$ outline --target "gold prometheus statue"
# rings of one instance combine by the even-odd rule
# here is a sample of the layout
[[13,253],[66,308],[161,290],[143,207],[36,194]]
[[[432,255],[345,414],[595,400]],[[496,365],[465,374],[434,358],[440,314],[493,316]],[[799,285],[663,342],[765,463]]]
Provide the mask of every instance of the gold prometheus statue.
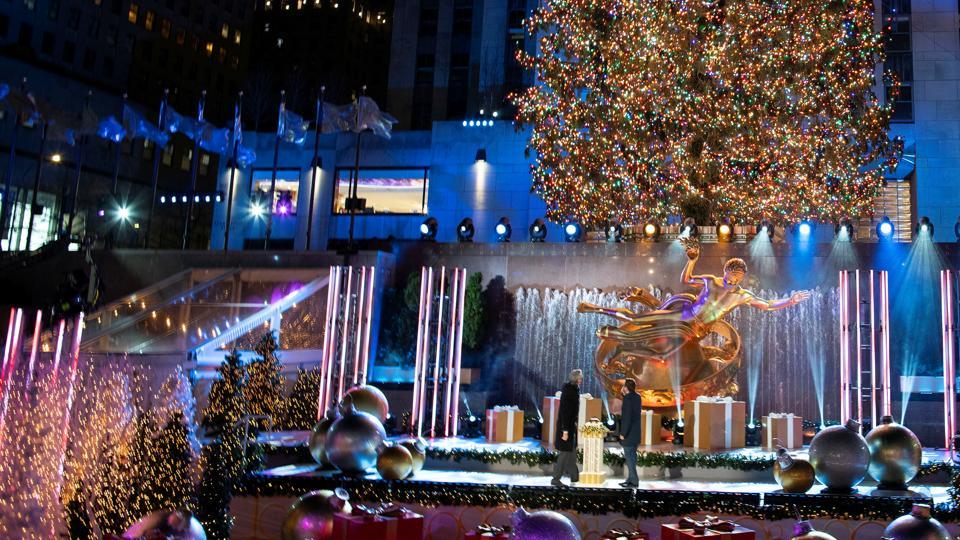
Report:
[[748,306],[767,311],[783,309],[798,304],[811,296],[807,291],[797,292],[785,299],[766,301],[740,285],[747,272],[746,262],[738,258],[731,258],[725,263],[723,276],[694,274],[694,269],[700,254],[700,246],[697,239],[680,239],[684,246],[688,260],[682,272],[682,281],[696,292],[672,295],[661,303],[643,288],[632,288],[624,299],[642,304],[653,309],[639,312],[624,308],[609,308],[583,303],[577,308],[580,313],[600,313],[622,321],[619,326],[604,325],[596,331],[600,341],[595,354],[596,371],[610,395],[619,397],[623,381],[627,377],[635,378],[644,407],[669,407],[701,395],[731,395],[737,392],[736,376],[739,365],[740,336],[723,318],[738,307]]

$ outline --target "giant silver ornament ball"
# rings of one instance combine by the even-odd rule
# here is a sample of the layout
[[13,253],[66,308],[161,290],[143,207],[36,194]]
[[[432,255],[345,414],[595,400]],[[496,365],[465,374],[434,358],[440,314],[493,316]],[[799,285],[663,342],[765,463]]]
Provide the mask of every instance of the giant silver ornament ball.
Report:
[[813,465],[817,480],[826,486],[829,491],[838,492],[848,492],[864,480],[870,460],[870,452],[866,441],[859,433],[859,423],[851,419],[843,426],[833,426],[822,429],[812,440],[809,449],[809,461]]
[[939,522],[931,517],[929,505],[915,504],[910,514],[904,515],[891,522],[885,529],[882,536],[883,540],[951,540],[951,536],[948,530]]
[[190,511],[182,509],[156,511],[146,515],[128,528],[123,535],[124,539],[153,538],[162,538],[172,540],[206,540],[206,534],[201,524]]
[[314,427],[309,438],[308,447],[312,457],[318,464],[325,465],[330,464],[326,456],[326,441],[329,430],[336,418],[334,415],[329,415],[321,419]]
[[345,474],[352,475],[360,475],[376,464],[378,453],[386,437],[385,431],[379,420],[371,414],[350,409],[344,415],[332,424],[327,434],[325,444],[325,451],[327,460]]
[[869,473],[878,483],[881,489],[888,489],[907,490],[907,484],[916,476],[921,464],[922,456],[922,446],[916,435],[909,429],[893,421],[892,416],[884,416],[880,424],[867,434],[866,439],[870,453]]
[[350,514],[352,508],[348,501],[348,493],[342,488],[338,488],[334,491],[324,490],[312,491],[299,498],[291,507],[286,516],[281,529],[281,540],[328,540],[332,538],[333,530],[333,519],[335,514],[340,513]]

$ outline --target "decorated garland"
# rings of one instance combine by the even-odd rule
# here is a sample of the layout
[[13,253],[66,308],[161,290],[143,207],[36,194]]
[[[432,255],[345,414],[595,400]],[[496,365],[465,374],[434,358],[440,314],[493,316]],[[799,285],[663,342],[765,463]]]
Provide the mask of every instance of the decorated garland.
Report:
[[[249,496],[280,496],[297,497],[310,490],[342,487],[349,492],[352,500],[414,504],[429,508],[443,506],[513,507],[566,509],[580,513],[596,515],[619,512],[632,519],[680,515],[703,512],[745,516],[757,519],[805,519],[826,518],[887,521],[908,512],[914,502],[930,504],[930,499],[917,499],[906,497],[858,497],[822,495],[765,494],[762,504],[760,494],[663,490],[634,490],[581,488],[560,490],[551,487],[515,486],[504,484],[483,485],[456,483],[347,478],[338,476],[286,477],[280,478],[262,474],[249,476],[240,493]],[[945,509],[939,509],[942,518]]]

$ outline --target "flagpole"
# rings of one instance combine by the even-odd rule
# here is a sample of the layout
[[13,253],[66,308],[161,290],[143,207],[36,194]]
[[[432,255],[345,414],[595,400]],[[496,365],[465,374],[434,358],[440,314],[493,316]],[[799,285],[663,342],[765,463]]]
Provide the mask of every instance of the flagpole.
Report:
[[41,136],[39,149],[37,157],[37,167],[33,187],[33,191],[30,204],[27,234],[26,241],[26,251],[31,252],[31,244],[35,214],[34,210],[37,206],[38,202],[38,193],[42,176],[44,155],[47,138],[48,122],[46,118],[41,118]]
[[[186,251],[188,244],[190,219],[194,208],[194,200],[197,181],[200,149],[200,141],[203,135],[199,133],[194,143],[191,167],[191,175],[188,204],[183,226],[182,244],[181,249]],[[206,90],[202,90],[198,106],[198,120],[201,124],[204,119],[204,113]]]
[[[0,233],[9,234],[8,243],[8,250],[13,252],[13,220],[10,213],[12,194],[12,179],[14,175],[17,139],[21,121],[19,112],[13,111],[14,125],[12,134],[8,160],[2,204],[0,204]],[[25,93],[26,82],[27,80],[25,76],[21,82],[20,91]]]
[[[74,182],[69,215],[65,232],[68,238],[72,233],[73,226],[77,207],[78,195],[82,172],[82,167],[84,156],[85,145],[87,141],[87,134],[81,133],[77,142],[77,153]],[[92,91],[88,91],[84,101],[84,108],[81,114],[81,127],[83,122],[83,116],[84,112],[89,105],[90,100],[92,96]]]
[[314,200],[316,195],[317,177],[319,176],[321,168],[321,162],[319,159],[319,148],[320,136],[322,131],[323,115],[323,100],[325,93],[325,86],[321,86],[319,97],[317,97],[315,119],[315,137],[313,153],[313,157],[311,163],[311,185],[308,209],[308,220],[306,234],[306,241],[305,250],[310,252],[313,223],[314,207]]
[[[115,148],[114,163],[111,195],[115,197],[118,193],[119,183],[120,155],[120,151],[123,138],[119,139],[121,140],[115,142]],[[127,98],[127,93],[123,93],[122,98],[121,114],[120,117],[121,124],[123,124],[123,113],[125,109]]]
[[224,238],[224,244],[223,249],[225,253],[229,248],[230,231],[236,174],[239,167],[238,157],[240,142],[242,134],[242,126],[241,116],[243,92],[239,91],[235,108],[234,131],[240,131],[241,133],[233,133],[233,146],[232,165],[230,168],[230,178],[228,187],[228,191],[226,195],[227,203]]
[[286,119],[283,118],[285,110],[285,90],[281,90],[277,132],[276,134],[271,177],[271,185],[268,198],[267,219],[264,243],[264,250],[268,250],[272,229],[273,214],[275,209],[274,199],[277,175],[279,146],[282,134],[281,127]]
[[[126,133],[121,139],[114,142],[114,159],[112,185],[110,193],[114,203],[117,203],[116,198],[118,194],[119,184],[120,157],[121,145],[126,135]],[[105,241],[106,246],[109,250],[113,248],[117,232],[114,225],[110,221],[109,215],[107,218],[109,228]],[[127,93],[122,93],[122,103],[120,115],[120,120],[121,126],[124,122],[123,113],[126,107]],[[123,220],[118,220],[120,227],[123,227]]]
[[[152,222],[154,214],[158,188],[158,180],[161,157],[163,149],[155,142],[153,142],[154,150],[152,169],[151,185],[152,187],[150,203],[150,209],[148,214],[144,236],[144,249],[149,248]],[[160,105],[158,126],[160,134],[165,132],[165,122],[164,122],[169,93],[169,89],[165,88],[163,94]]]
[[365,95],[366,85],[363,85],[361,91],[360,96],[357,100],[356,111],[356,122],[357,134],[355,148],[355,164],[353,177],[351,178],[349,211],[350,215],[348,243],[347,248],[348,252],[354,252],[354,233],[355,217],[360,169],[360,148],[362,129],[360,129],[360,99]]

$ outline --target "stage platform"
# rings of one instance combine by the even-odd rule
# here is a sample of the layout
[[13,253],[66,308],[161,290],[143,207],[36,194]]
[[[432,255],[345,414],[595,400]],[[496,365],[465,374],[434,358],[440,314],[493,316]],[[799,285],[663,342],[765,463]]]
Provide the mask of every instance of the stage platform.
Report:
[[[772,478],[773,453],[755,447],[721,452],[706,452],[665,444],[640,449],[641,462],[666,464],[642,467],[640,485],[638,489],[622,489],[622,451],[617,443],[608,443],[606,451],[610,474],[603,485],[575,485],[563,489],[550,486],[551,454],[536,441],[528,438],[513,444],[488,444],[482,439],[457,438],[428,440],[426,468],[406,481],[385,481],[373,471],[362,477],[346,477],[333,470],[324,470],[304,458],[307,433],[271,434],[263,437],[282,450],[269,452],[275,465],[249,478],[234,506],[234,514],[258,533],[245,538],[267,537],[277,514],[298,496],[312,490],[344,487],[354,499],[369,502],[392,502],[408,506],[427,515],[427,538],[458,538],[482,521],[508,523],[509,511],[518,507],[561,510],[588,532],[583,539],[597,538],[608,527],[633,524],[657,537],[658,523],[673,521],[683,515],[721,514],[763,532],[757,538],[784,538],[796,515],[818,521],[839,539],[876,539],[885,523],[907,512],[914,502],[947,509],[949,500],[948,485],[953,465],[950,453],[925,449],[923,470],[907,492],[881,492],[868,480],[850,494],[828,494],[818,485],[805,494],[784,494]],[[793,452],[805,458],[806,449]]]

